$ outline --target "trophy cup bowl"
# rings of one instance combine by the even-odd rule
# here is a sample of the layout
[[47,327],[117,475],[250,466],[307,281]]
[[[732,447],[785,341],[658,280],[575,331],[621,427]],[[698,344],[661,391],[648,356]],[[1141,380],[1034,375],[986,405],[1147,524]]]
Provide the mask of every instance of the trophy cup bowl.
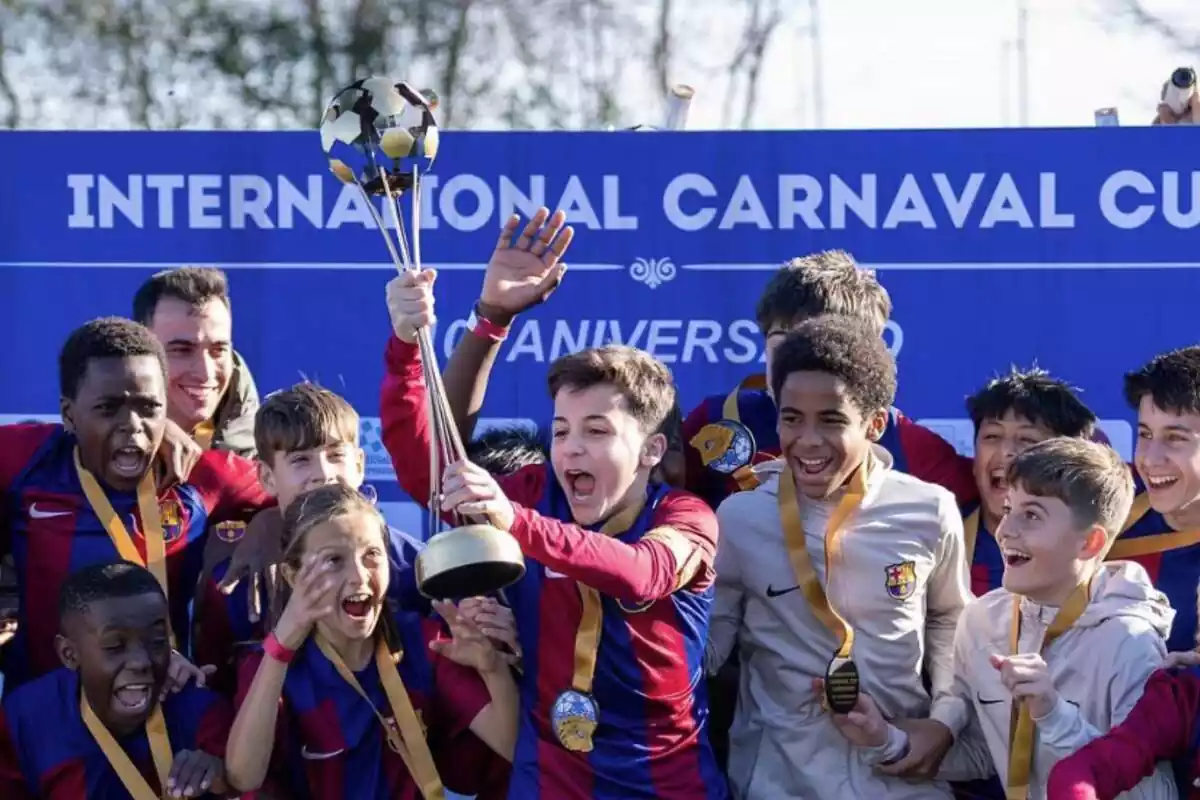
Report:
[[524,557],[517,541],[508,533],[488,524],[471,524],[441,532],[431,537],[417,557],[415,567],[418,588],[422,595],[432,599],[454,599],[491,594],[518,581],[525,573]]

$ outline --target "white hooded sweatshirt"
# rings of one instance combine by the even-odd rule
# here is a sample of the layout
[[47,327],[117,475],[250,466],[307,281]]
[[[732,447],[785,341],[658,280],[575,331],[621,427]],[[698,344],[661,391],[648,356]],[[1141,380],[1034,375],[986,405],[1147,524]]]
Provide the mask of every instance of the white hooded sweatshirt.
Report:
[[[1148,676],[1162,665],[1166,652],[1165,643],[1174,615],[1164,594],[1155,589],[1142,565],[1117,561],[1102,565],[1091,586],[1091,600],[1077,621],[1041,652],[1060,698],[1049,715],[1036,721],[1029,785],[1029,800],[1045,799],[1047,779],[1054,764],[1122,721],[1142,694]],[[1010,655],[1013,594],[1000,587],[971,602],[959,619],[954,646],[955,679],[954,692],[972,707],[971,725],[980,725],[995,768],[1002,780],[1008,775],[1009,743],[1012,697],[989,660],[992,655]],[[1034,653],[1042,649],[1044,636],[1059,609],[1022,599],[1018,653]],[[1167,800],[1177,796],[1170,765],[1163,763],[1156,772],[1122,797]]]

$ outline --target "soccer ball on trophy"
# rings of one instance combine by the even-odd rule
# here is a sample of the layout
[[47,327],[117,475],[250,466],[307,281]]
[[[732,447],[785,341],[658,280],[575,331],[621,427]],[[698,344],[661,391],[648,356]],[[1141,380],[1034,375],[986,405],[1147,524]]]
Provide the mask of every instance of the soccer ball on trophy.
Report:
[[438,151],[439,132],[432,112],[438,101],[430,92],[417,92],[407,83],[382,77],[371,77],[356,81],[338,91],[324,112],[319,129],[323,148],[329,160],[331,171],[343,182],[361,185],[367,193],[374,195],[393,195],[413,189],[415,171],[419,176],[430,169]]

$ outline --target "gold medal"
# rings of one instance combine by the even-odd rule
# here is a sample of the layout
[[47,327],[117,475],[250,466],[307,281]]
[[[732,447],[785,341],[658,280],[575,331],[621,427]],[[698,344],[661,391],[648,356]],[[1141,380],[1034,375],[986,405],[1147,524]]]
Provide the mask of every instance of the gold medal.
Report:
[[564,691],[558,695],[551,710],[551,723],[557,738],[564,748],[573,752],[587,753],[593,750],[593,736],[598,724],[598,707],[593,697],[589,694],[571,689]]
[[836,656],[830,661],[826,671],[824,683],[824,694],[828,709],[837,714],[847,714],[855,708],[860,692],[860,681],[857,667],[851,658]]

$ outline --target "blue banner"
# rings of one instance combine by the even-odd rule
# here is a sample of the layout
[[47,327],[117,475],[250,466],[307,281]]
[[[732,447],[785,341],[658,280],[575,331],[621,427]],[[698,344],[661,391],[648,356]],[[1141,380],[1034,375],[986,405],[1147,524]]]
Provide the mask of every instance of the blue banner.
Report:
[[[773,268],[790,257],[828,248],[843,248],[879,272],[896,305],[887,338],[900,363],[900,408],[932,424],[965,449],[963,398],[995,372],[1035,362],[1080,386],[1126,455],[1133,439],[1120,393],[1121,375],[1157,352],[1197,341],[1193,307],[1200,292],[1200,176],[1193,132],[1184,128],[1117,129],[887,132],[622,133],[449,133],[423,196],[422,246],[426,264],[440,268],[438,350],[447,354],[461,333],[502,220],[542,205],[565,208],[577,232],[566,280],[550,302],[518,321],[505,347],[488,401],[488,416],[545,420],[551,408],[543,384],[547,362],[577,348],[616,340],[646,348],[673,367],[687,407],[762,367],[762,341],[753,322],[756,299]],[[129,312],[134,289],[153,271],[183,264],[213,264],[229,271],[234,297],[236,342],[265,392],[309,377],[344,393],[367,418],[376,417],[387,321],[383,288],[394,270],[360,197],[328,174],[316,133],[145,132],[0,132],[0,330],[7,345],[0,356],[0,414],[53,413],[57,407],[56,353],[69,330],[88,318]],[[374,479],[387,478],[387,460],[372,441]]]

